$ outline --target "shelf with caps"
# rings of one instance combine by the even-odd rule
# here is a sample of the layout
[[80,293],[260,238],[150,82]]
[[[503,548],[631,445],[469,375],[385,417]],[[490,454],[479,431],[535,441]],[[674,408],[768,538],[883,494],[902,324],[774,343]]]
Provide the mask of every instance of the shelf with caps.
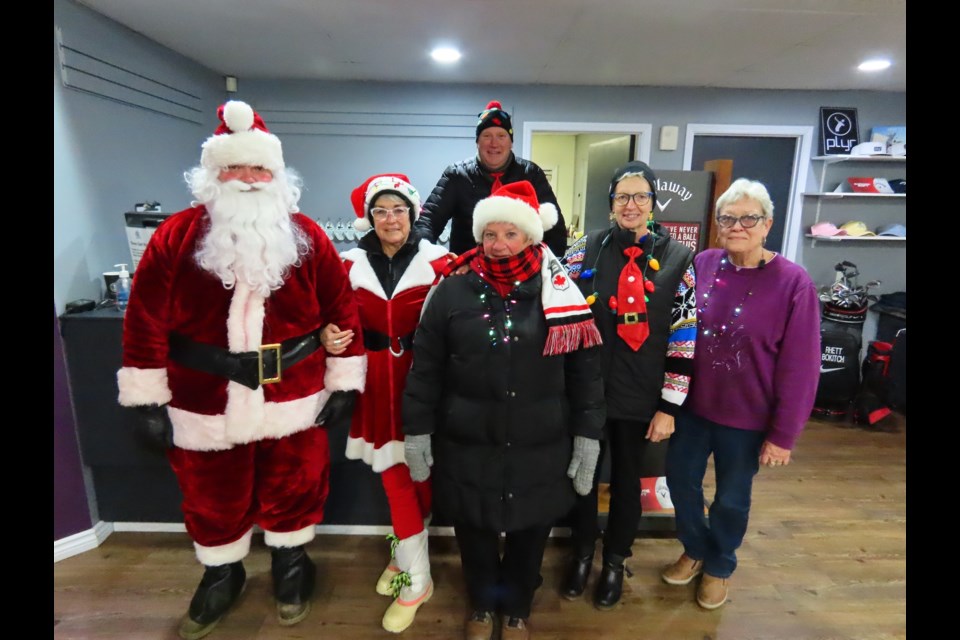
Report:
[[852,192],[835,192],[810,192],[802,194],[806,197],[831,198],[884,198],[905,199],[907,194],[862,193]]
[[[828,155],[815,156],[811,159],[821,164],[817,191],[803,193],[804,197],[816,203],[813,223],[807,227],[809,229],[823,222],[824,207],[831,208],[836,202],[845,201],[851,206],[875,203],[879,206],[882,201],[884,208],[892,206],[903,206],[905,215],[905,193],[869,193],[843,190],[840,185],[834,190],[828,190],[827,182],[831,177],[841,185],[849,176],[844,171],[855,171],[861,165],[873,165],[875,169],[883,165],[888,171],[891,166],[906,166],[906,156],[867,156]],[[811,248],[816,247],[818,242],[829,242],[833,243],[850,242],[860,243],[883,242],[904,243],[907,238],[896,236],[869,236],[819,235],[808,231],[803,236],[811,240]],[[848,168],[840,173],[832,171],[841,165]],[[873,207],[869,212],[882,211]]]
[[813,239],[816,241],[839,242],[906,242],[906,237],[884,236],[867,236],[863,237],[847,236],[830,236],[818,235],[807,233],[805,237]]

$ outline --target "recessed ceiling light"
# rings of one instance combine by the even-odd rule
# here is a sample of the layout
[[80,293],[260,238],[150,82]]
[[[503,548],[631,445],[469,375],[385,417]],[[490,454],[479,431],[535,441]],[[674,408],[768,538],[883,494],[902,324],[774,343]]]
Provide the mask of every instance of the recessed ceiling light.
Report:
[[461,57],[460,51],[452,47],[436,47],[430,54],[433,59],[438,62],[448,64],[458,61]]
[[891,66],[891,62],[889,60],[881,59],[873,59],[862,62],[858,67],[859,70],[864,71],[878,71],[886,69]]

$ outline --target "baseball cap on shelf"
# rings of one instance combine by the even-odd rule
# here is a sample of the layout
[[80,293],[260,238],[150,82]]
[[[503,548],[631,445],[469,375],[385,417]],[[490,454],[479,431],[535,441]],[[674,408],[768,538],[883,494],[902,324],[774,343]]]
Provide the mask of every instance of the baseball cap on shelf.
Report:
[[894,191],[886,179],[869,177],[848,177],[847,181],[853,192],[862,193],[893,194]]
[[849,221],[841,225],[840,230],[845,231],[846,235],[854,237],[875,236],[876,234],[868,228],[864,222],[860,221]]
[[810,233],[815,236],[844,236],[848,235],[846,231],[838,228],[832,222],[821,222],[811,226]]
[[906,232],[905,225],[898,223],[887,224],[878,226],[876,230],[876,236],[888,236],[906,238]]
[[888,181],[888,183],[895,193],[902,194],[906,194],[906,179],[893,179]]
[[851,149],[850,154],[852,156],[864,156],[889,155],[886,142],[880,141],[876,141],[872,142],[864,142],[856,145]]

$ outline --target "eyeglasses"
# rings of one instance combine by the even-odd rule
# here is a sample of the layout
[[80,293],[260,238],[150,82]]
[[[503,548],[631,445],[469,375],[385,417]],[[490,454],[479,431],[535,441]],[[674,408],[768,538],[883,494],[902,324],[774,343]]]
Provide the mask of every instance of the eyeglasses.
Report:
[[391,208],[387,208],[377,207],[370,210],[370,212],[375,219],[382,220],[387,218],[391,213],[396,218],[401,218],[406,216],[409,211],[409,207],[405,206],[396,206]]
[[618,193],[613,195],[612,199],[617,205],[626,206],[629,202],[632,199],[636,205],[641,206],[648,204],[654,194],[651,192],[639,192],[634,194]]
[[747,229],[755,227],[760,221],[765,219],[768,216],[757,214],[749,214],[738,217],[727,215],[723,215],[717,216],[716,220],[720,227],[727,229],[735,226],[739,222],[742,228]]

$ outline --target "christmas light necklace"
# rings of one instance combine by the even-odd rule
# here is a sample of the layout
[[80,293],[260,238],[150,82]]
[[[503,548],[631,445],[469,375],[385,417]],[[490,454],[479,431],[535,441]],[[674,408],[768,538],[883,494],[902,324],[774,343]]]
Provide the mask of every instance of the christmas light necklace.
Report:
[[[483,318],[487,320],[489,327],[488,334],[492,347],[498,344],[497,328],[493,317],[495,313],[492,300],[493,296],[487,294],[491,294],[493,290],[490,284],[481,276],[480,281],[484,289],[479,296],[480,301],[486,308]],[[512,326],[511,307],[518,302],[512,297],[514,292],[520,287],[522,281],[514,281],[513,288],[503,299],[503,303],[505,319],[503,324],[504,330],[504,336],[503,345],[509,344]],[[481,270],[478,275],[483,275]]]
[[[697,311],[697,319],[700,330],[699,335],[706,338],[715,338],[725,335],[729,324],[713,322],[713,328],[706,328],[706,312],[709,306],[710,297],[721,278],[721,272],[729,272],[728,263],[730,263],[728,255],[724,254],[713,274],[711,283],[707,291],[701,295],[702,304]],[[729,321],[730,325],[741,316],[746,302],[753,294],[754,280],[751,279],[748,287],[739,303],[732,309],[732,316]]]
[[[658,236],[652,231],[653,221],[647,223],[652,242],[649,253],[645,252],[646,258],[642,272],[643,285],[646,293],[652,293],[655,289],[654,283],[646,277],[648,267],[654,271],[659,271],[660,267],[658,260],[653,255]],[[607,233],[602,242],[593,266],[581,272],[580,280],[588,280],[594,278],[598,271],[597,265],[604,250],[616,229],[614,228]],[[618,303],[614,294],[605,304],[610,313],[616,314]],[[587,304],[591,306],[599,299],[599,293],[595,291],[586,297]],[[649,296],[644,293],[645,302],[649,302]]]

